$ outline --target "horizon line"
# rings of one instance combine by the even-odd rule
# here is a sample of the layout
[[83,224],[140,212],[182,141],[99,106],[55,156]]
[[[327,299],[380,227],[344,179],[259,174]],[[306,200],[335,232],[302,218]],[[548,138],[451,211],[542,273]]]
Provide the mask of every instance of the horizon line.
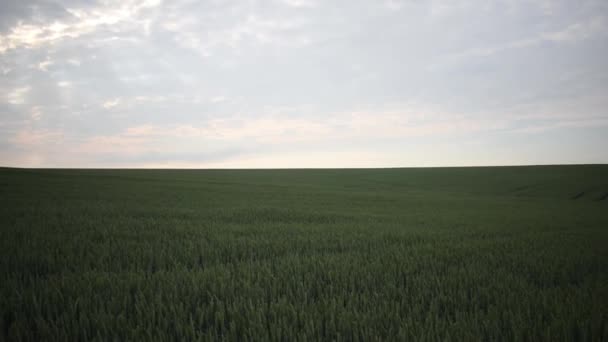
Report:
[[370,170],[393,169],[434,169],[457,168],[497,168],[520,167],[582,166],[608,166],[608,163],[570,163],[558,164],[551,163],[549,164],[512,164],[490,165],[455,165],[433,166],[391,166],[369,167],[255,167],[251,168],[243,167],[225,167],[221,168],[217,167],[200,168],[194,167],[31,167],[9,166],[0,166],[0,169],[35,170],[221,170],[240,170],[244,171],[249,170],[337,170]]

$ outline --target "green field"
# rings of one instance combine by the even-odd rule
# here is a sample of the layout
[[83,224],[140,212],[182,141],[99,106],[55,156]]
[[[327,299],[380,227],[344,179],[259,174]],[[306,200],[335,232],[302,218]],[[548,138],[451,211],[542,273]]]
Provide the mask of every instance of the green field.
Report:
[[0,340],[195,340],[282,341],[327,340],[365,341],[384,340],[437,340],[608,341],[608,166],[530,166],[526,167],[290,170],[66,170],[0,169]]

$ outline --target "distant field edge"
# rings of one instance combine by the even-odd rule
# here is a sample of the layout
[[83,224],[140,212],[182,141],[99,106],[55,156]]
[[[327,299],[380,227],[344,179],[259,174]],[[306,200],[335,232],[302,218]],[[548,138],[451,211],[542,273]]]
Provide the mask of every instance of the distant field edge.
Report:
[[162,168],[134,167],[31,167],[9,166],[0,166],[0,170],[373,170],[396,169],[444,169],[501,168],[526,168],[549,167],[608,167],[608,163],[579,163],[581,164],[574,163],[572,164],[520,164],[498,165],[469,165],[447,166],[391,166],[369,167],[258,167],[248,168],[244,167],[224,168],[218,168],[210,167],[206,168],[188,167],[166,167]]

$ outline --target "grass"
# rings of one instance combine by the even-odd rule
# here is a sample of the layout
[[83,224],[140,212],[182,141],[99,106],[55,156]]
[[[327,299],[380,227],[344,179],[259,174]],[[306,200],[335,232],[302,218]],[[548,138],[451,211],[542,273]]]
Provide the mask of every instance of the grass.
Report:
[[249,341],[272,340],[449,340],[608,341],[608,165],[478,168],[306,170],[64,170],[0,169],[0,340],[228,340]]

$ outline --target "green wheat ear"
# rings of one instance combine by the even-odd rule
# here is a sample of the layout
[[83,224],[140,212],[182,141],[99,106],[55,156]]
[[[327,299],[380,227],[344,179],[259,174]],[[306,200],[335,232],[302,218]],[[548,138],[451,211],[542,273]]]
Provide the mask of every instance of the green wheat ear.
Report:
[[599,341],[608,337],[606,276],[608,269],[608,212],[600,199],[608,190],[607,166],[553,166],[549,167],[490,168],[330,170],[298,171],[289,170],[241,171],[168,171],[161,173],[142,170],[0,170],[0,341],[81,340],[235,340],[239,341],[292,340],[364,341],[385,340],[566,340]]

